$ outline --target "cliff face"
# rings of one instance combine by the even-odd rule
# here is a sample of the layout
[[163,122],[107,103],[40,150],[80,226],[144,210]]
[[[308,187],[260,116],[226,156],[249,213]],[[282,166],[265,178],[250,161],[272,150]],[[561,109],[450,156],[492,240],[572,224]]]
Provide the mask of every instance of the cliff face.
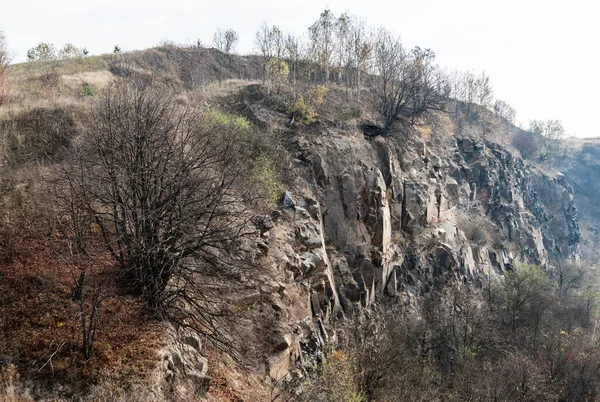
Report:
[[[267,246],[274,265],[291,283],[290,291],[298,286],[305,289],[306,304],[312,318],[312,325],[305,318],[290,335],[290,349],[272,360],[273,367],[290,369],[293,361],[283,363],[292,356],[302,359],[336,335],[329,325],[331,321],[374,303],[379,298],[395,298],[406,306],[417,306],[423,296],[450,286],[470,286],[478,288],[488,275],[502,275],[517,259],[546,266],[554,259],[577,259],[579,254],[579,231],[572,190],[562,175],[545,173],[527,165],[500,146],[480,139],[455,137],[445,129],[433,129],[427,140],[410,129],[389,137],[366,140],[358,128],[321,125],[318,134],[299,131],[284,134],[293,136],[289,146],[297,176],[296,190],[286,193],[283,218],[276,225],[278,230]],[[482,233],[483,240],[472,234]]]
[[563,169],[569,183],[573,188],[582,223],[581,227],[582,235],[582,255],[588,262],[595,263],[600,256],[596,246],[600,240],[600,214],[597,205],[597,201],[600,197],[600,145],[597,139],[570,139],[566,142],[570,150],[565,157]]

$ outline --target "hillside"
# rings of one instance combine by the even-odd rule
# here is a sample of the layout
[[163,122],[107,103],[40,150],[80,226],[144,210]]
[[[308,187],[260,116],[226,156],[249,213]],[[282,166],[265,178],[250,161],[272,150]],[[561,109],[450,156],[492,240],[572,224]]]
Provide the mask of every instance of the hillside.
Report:
[[413,103],[387,121],[378,108],[378,76],[366,74],[350,85],[351,78],[328,79],[317,64],[264,64],[261,56],[236,56],[205,48],[165,46],[138,52],[15,65],[7,73],[14,90],[10,102],[0,107],[0,363],[3,387],[1,397],[7,400],[408,401],[520,400],[592,401],[600,394],[600,352],[597,341],[598,293],[579,262],[589,263],[598,231],[593,210],[597,153],[594,144],[584,144],[564,175],[546,165],[524,161],[511,145],[513,136],[522,131],[488,109],[446,96],[420,110]]

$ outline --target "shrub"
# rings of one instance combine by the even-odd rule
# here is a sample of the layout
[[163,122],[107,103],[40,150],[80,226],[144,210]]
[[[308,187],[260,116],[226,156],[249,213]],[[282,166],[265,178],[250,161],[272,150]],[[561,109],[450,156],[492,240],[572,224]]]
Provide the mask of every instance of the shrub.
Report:
[[537,135],[531,132],[519,131],[513,137],[513,145],[520,153],[523,159],[530,159],[536,155],[540,150],[540,142],[541,138]]
[[470,216],[466,217],[459,218],[459,228],[464,232],[465,236],[470,243],[482,246],[490,243],[491,239],[490,234],[490,226],[491,226],[487,220],[481,217],[477,216]]
[[205,129],[219,129],[228,128],[233,133],[237,135],[241,135],[249,133],[251,126],[250,122],[243,117],[223,112],[215,109],[212,109],[205,112],[202,116],[202,122]]
[[361,402],[366,400],[361,390],[360,380],[357,369],[357,363],[353,357],[345,350],[334,350],[327,354],[327,357],[320,370],[318,378],[309,383],[306,391],[302,399],[306,401],[347,402]]
[[39,80],[43,89],[46,90],[53,90],[57,88],[60,83],[61,75],[54,69],[52,69],[48,72],[44,73],[39,76]]
[[32,399],[28,396],[26,391],[24,390],[20,381],[20,376],[15,366],[11,364],[7,367],[1,370],[0,371],[0,401],[11,402],[23,402],[32,401]]
[[94,91],[93,87],[89,84],[88,83],[84,83],[82,89],[81,95],[84,97],[89,97],[94,95]]
[[284,188],[274,162],[269,156],[263,155],[254,160],[253,173],[257,180],[263,185],[266,192],[268,203],[270,207],[275,207],[284,191]]
[[317,115],[314,108],[306,102],[302,96],[294,103],[294,105],[288,109],[288,113],[291,114],[294,119],[303,124],[310,124],[315,122]]
[[63,187],[72,206],[90,212],[101,231],[106,248],[118,264],[118,268],[145,297],[151,313],[203,334],[222,350],[235,353],[223,326],[216,324],[223,319],[212,288],[206,286],[206,277],[218,278],[232,286],[239,282],[241,270],[260,269],[246,259],[243,240],[251,234],[246,229],[256,203],[261,201],[256,191],[256,184],[248,168],[251,151],[250,124],[243,118],[216,111],[209,111],[199,116],[177,105],[168,88],[142,84],[124,80],[109,87],[98,97],[89,116],[87,126],[70,163],[62,174]]
[[308,101],[302,96],[288,109],[288,113],[296,120],[303,124],[310,124],[315,122],[317,116],[316,107],[317,107],[323,104],[325,96],[329,89],[323,85],[313,88],[309,93]]

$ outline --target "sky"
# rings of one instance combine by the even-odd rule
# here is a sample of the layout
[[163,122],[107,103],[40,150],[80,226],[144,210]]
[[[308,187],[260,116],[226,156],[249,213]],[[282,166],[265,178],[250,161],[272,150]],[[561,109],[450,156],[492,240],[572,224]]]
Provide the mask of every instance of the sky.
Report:
[[204,44],[210,44],[215,29],[233,28],[240,34],[238,52],[243,54],[252,52],[254,33],[263,20],[295,34],[303,34],[326,7],[336,15],[347,12],[362,18],[372,27],[384,26],[401,36],[406,47],[420,46],[433,49],[442,68],[483,72],[490,76],[496,98],[506,101],[516,109],[518,122],[526,127],[532,119],[557,119],[562,121],[568,135],[579,137],[600,136],[595,117],[600,89],[599,55],[595,50],[600,36],[600,25],[597,21],[598,7],[592,0],[414,0],[410,1],[394,0],[304,0],[211,0],[4,0],[0,12],[0,30],[4,31],[17,62],[26,60],[26,51],[41,41],[54,43],[58,48],[67,43],[87,48],[91,54],[109,53],[117,43],[124,51],[149,48],[167,39],[179,43],[194,42],[200,38]]

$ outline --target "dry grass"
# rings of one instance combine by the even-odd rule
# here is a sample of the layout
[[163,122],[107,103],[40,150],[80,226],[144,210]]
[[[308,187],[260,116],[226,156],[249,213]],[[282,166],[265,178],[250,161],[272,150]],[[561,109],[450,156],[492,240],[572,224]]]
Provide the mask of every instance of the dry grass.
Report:
[[84,72],[103,70],[107,70],[112,55],[108,55],[93,56],[85,58],[76,58],[64,60],[39,61],[22,63],[11,65],[8,72],[11,80],[17,82],[29,79],[33,76],[37,76],[45,73],[51,70],[55,70],[61,75],[71,75]]
[[48,190],[39,178],[44,172],[30,167],[29,171],[0,178],[0,228],[9,232],[11,243],[10,255],[0,257],[0,362],[15,364],[25,382],[35,382],[39,387],[47,383],[49,393],[56,385],[64,385],[68,389],[81,392],[90,384],[105,377],[109,370],[115,383],[141,381],[152,371],[157,360],[156,353],[164,341],[162,324],[150,318],[146,313],[143,297],[130,294],[115,278],[115,264],[100,245],[93,245],[91,251],[93,259],[77,261],[79,268],[91,263],[101,279],[105,278],[106,293],[112,296],[104,301],[100,310],[100,322],[92,358],[86,362],[80,352],[81,336],[78,303],[72,299],[73,280],[68,262],[63,257],[64,244],[52,225],[52,210],[47,199]]
[[18,371],[15,366],[11,364],[5,368],[0,369],[0,402],[28,402],[33,400],[27,391],[20,382],[20,376]]

